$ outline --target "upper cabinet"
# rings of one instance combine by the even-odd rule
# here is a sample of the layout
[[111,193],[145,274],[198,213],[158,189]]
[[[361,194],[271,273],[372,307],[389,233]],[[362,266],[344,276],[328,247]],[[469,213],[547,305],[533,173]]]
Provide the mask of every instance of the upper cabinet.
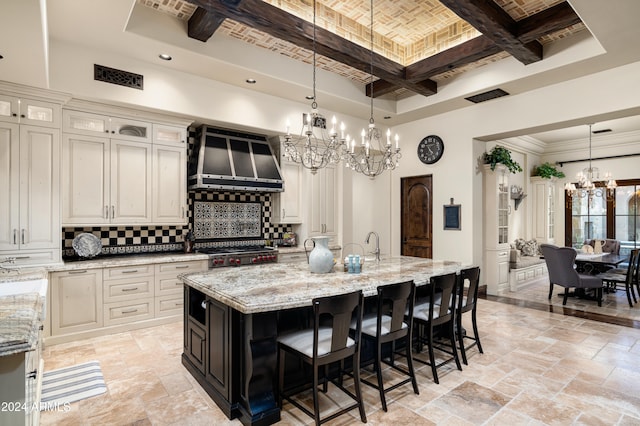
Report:
[[60,105],[50,103],[31,99],[4,95],[0,94],[0,121],[22,124],[26,124],[56,128],[60,129],[60,116],[61,110]]
[[62,158],[62,225],[100,226],[106,224],[131,225],[139,224],[158,225],[187,224],[186,205],[186,127],[152,123],[66,109],[63,114],[64,128]]
[[307,218],[309,226],[309,237],[322,235],[330,237],[330,242],[334,243],[339,242],[338,233],[339,217],[338,176],[338,169],[334,166],[328,166],[318,170],[316,174],[309,173],[306,177],[309,180],[306,186],[309,190],[310,201],[308,204]]
[[303,215],[303,203],[302,199],[303,193],[303,171],[301,165],[287,160],[282,153],[283,149],[280,146],[280,170],[284,184],[283,185],[284,192],[275,193],[271,196],[273,201],[273,214],[271,219],[272,223],[287,224],[300,224],[304,222]]
[[119,139],[143,142],[152,142],[152,124],[148,122],[91,113],[81,111],[65,110],[63,113],[63,131],[71,133],[96,136],[100,135],[115,139]]
[[0,206],[2,219],[0,223],[0,259],[13,258],[16,265],[31,265],[55,262],[59,260],[61,235],[60,231],[59,194],[60,150],[59,129],[9,123],[0,123]]

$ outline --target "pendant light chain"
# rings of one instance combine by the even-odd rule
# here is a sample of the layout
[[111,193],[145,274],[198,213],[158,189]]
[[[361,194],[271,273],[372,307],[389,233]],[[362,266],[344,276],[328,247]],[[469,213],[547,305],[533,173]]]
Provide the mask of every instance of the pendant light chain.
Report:
[[317,109],[316,90],[316,0],[314,0],[313,9],[313,74],[312,72],[313,78],[313,94],[312,109]]
[[374,79],[373,72],[374,50],[373,52],[374,46],[373,23],[373,0],[371,0],[370,15],[370,55],[371,59],[370,64],[370,121],[369,119],[370,124],[374,124],[373,111],[373,103]]

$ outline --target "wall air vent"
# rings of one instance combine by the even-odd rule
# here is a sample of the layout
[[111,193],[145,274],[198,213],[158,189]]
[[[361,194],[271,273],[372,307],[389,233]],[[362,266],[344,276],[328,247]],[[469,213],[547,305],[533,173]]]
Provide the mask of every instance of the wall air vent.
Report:
[[611,132],[613,131],[610,129],[602,129],[600,130],[593,130],[592,132],[593,134],[597,134]]
[[474,103],[479,103],[483,102],[497,98],[509,95],[509,93],[501,89],[496,89],[465,98],[465,99],[470,101]]
[[133,73],[108,67],[96,64],[94,64],[94,80],[123,86],[136,89],[143,90],[143,75]]

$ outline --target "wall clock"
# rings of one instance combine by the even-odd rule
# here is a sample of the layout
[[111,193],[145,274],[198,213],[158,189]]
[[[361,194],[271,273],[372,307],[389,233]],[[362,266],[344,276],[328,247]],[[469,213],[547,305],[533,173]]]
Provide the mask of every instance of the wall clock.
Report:
[[417,154],[420,161],[426,164],[434,164],[442,157],[444,149],[444,145],[443,141],[439,136],[433,135],[429,135],[422,139],[419,144],[417,150]]

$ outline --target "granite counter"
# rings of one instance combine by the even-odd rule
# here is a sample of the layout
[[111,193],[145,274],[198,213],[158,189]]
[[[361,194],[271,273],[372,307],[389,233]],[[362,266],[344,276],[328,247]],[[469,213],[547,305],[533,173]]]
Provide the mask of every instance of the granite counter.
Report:
[[243,268],[223,268],[202,273],[189,274],[180,276],[184,283],[200,291],[214,299],[244,314],[283,310],[311,305],[312,298],[362,290],[365,297],[375,295],[378,286],[413,279],[417,286],[426,284],[431,276],[459,272],[461,265],[456,262],[402,256],[384,259],[379,263],[372,262],[364,263],[361,274],[351,274],[342,272],[341,265],[334,266],[334,272],[326,274],[311,274],[307,263],[289,264],[266,264]]

